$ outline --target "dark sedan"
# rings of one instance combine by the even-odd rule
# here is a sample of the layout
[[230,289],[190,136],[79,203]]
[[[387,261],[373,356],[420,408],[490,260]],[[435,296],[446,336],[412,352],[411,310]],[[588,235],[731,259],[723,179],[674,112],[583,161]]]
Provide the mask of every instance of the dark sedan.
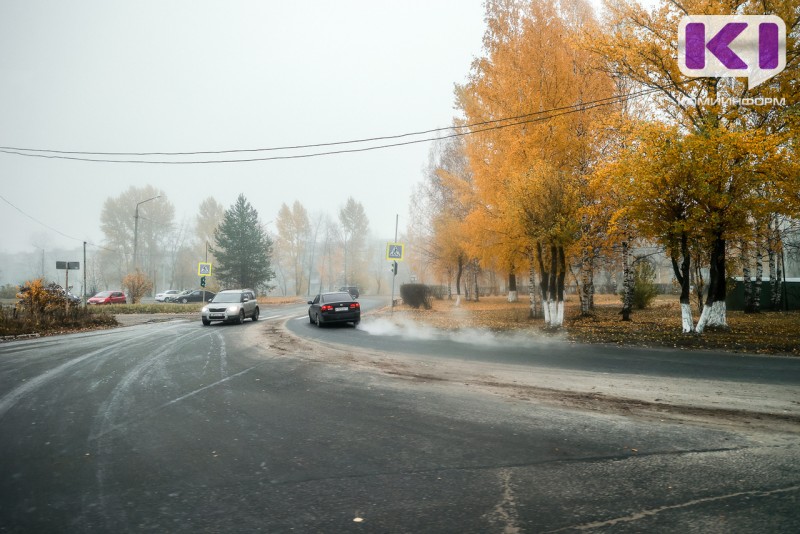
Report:
[[207,302],[214,298],[215,293],[210,291],[194,290],[189,291],[185,291],[177,295],[172,296],[168,301],[169,302],[179,303],[202,302]]
[[356,326],[360,321],[360,304],[347,292],[331,292],[317,295],[313,301],[308,301],[309,307],[308,314],[310,323],[315,324],[320,327],[325,324],[334,323],[351,322]]

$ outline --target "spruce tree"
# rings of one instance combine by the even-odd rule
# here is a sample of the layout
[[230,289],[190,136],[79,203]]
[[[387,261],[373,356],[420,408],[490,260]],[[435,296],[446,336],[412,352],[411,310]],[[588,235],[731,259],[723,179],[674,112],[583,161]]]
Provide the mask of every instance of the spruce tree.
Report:
[[215,246],[213,252],[217,260],[214,274],[219,277],[224,287],[235,288],[269,289],[268,283],[274,276],[271,266],[271,259],[273,243],[262,227],[257,212],[241,193],[235,203],[225,211],[223,220],[214,233]]

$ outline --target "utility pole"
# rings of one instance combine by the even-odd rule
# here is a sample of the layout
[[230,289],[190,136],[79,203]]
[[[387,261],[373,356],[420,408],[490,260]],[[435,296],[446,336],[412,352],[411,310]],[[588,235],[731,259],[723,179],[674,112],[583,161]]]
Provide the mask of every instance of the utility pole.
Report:
[[[397,262],[393,260],[393,272],[392,285],[391,306],[390,313],[393,315],[395,304],[395,283],[397,272]],[[396,214],[396,223],[395,230],[394,243],[397,243],[397,238],[399,218],[399,214]]]
[[138,231],[139,209],[139,205],[150,201],[155,199],[160,198],[161,194],[156,196],[137,203],[135,207],[135,214],[134,237],[134,247],[133,256],[134,269],[138,269]]
[[82,297],[84,308],[86,305],[87,299],[86,294],[87,282],[87,278],[86,247],[87,243],[85,240],[83,243],[83,286]]

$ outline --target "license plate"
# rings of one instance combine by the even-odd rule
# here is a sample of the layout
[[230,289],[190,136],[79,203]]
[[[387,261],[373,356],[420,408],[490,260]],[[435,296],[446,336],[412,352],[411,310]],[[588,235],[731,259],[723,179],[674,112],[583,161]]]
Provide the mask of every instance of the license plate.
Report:
[[334,309],[337,312],[348,311],[349,308],[347,307],[338,307]]
[[223,318],[224,316],[224,314],[210,314],[210,318]]

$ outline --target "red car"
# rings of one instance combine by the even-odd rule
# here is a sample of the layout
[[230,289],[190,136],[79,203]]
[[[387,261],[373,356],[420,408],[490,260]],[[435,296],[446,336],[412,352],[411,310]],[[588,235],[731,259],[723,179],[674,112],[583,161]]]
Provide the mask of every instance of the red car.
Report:
[[93,304],[97,305],[104,304],[125,304],[127,301],[125,294],[120,291],[102,291],[87,300],[87,304]]

